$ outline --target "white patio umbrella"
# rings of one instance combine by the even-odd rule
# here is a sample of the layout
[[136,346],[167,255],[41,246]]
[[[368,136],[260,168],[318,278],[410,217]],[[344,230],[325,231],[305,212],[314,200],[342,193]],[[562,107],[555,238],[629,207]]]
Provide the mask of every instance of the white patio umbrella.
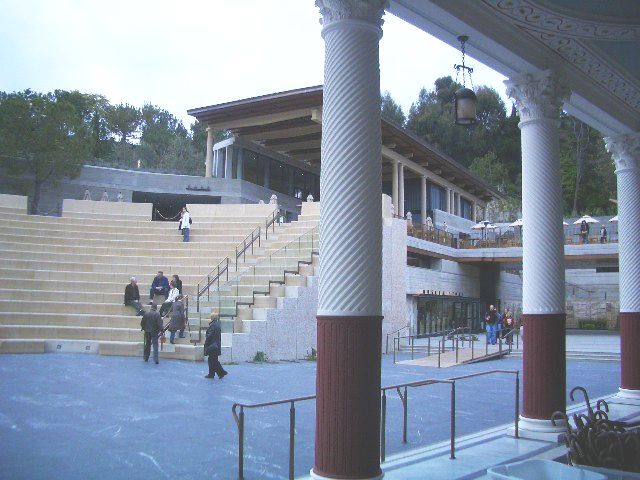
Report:
[[613,223],[618,222],[618,215],[617,215],[607,221]]
[[570,226],[568,225],[570,224],[565,221],[561,222],[563,223],[563,226]]
[[471,229],[478,230],[482,230],[487,227],[486,226],[484,223],[477,223],[471,227]]
[[574,222],[572,223],[575,225],[581,224],[583,222],[581,221],[586,221],[586,223],[599,223],[598,220],[597,220],[592,217],[588,215],[584,215],[578,219]]
[[523,225],[523,220],[521,219],[517,219],[516,221],[508,225],[511,227],[522,227]]

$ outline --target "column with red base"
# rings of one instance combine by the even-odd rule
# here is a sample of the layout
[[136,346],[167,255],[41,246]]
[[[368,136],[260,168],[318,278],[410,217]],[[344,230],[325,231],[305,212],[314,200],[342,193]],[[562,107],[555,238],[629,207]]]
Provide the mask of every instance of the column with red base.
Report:
[[612,154],[616,168],[618,200],[618,241],[619,257],[620,325],[621,351],[621,384],[619,396],[640,404],[640,133],[613,136],[605,139],[607,150]]
[[523,401],[520,427],[522,436],[552,440],[562,428],[551,425],[550,418],[555,411],[565,411],[566,370],[565,335],[565,294],[563,204],[561,186],[558,126],[561,107],[569,92],[549,70],[532,74],[523,74],[506,81],[508,95],[515,100],[520,119],[522,154],[523,269]]
[[322,35],[325,41],[325,79],[323,96],[320,228],[320,260],[318,322],[318,344],[315,460],[311,476],[323,479],[365,479],[382,478],[379,459],[380,419],[381,304],[382,239],[379,44],[385,0],[316,0],[322,16]]

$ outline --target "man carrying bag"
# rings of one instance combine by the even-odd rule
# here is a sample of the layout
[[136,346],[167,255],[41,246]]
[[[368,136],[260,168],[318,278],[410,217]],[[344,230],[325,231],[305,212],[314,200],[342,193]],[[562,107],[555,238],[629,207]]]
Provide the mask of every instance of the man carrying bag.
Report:
[[209,374],[204,377],[211,379],[215,378],[216,373],[221,380],[228,373],[223,368],[218,359],[218,358],[221,353],[221,329],[218,315],[212,312],[211,317],[211,321],[206,332],[206,338],[204,346],[204,355],[208,357]]
[[151,346],[153,345],[153,357],[156,365],[159,363],[158,345],[158,338],[163,330],[162,318],[157,310],[157,305],[152,303],[150,311],[149,311],[144,314],[141,320],[141,328],[144,332],[144,345],[143,358],[146,363],[149,359]]

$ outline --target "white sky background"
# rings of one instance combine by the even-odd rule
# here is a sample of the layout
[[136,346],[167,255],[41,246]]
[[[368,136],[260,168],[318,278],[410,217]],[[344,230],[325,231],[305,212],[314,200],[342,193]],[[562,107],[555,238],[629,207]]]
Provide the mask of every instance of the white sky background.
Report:
[[[12,91],[28,89],[45,92],[60,88],[104,95],[113,103],[123,102],[138,106],[150,102],[168,110],[188,124],[194,120],[185,113],[188,109],[323,83],[324,44],[320,34],[319,13],[312,0],[187,0],[177,1],[155,0],[113,0],[107,3],[89,0],[0,0],[0,91]],[[436,78],[447,75],[456,76],[452,64],[460,62],[460,52],[390,14],[386,14],[381,45],[381,90],[388,90],[406,113],[423,86],[430,90]],[[499,92],[508,106],[502,76],[472,59],[466,63],[474,68],[474,85],[490,85]]]

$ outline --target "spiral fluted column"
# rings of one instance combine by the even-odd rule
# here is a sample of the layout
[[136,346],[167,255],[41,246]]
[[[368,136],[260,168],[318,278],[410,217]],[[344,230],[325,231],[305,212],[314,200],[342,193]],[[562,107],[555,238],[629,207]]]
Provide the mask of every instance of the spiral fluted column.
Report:
[[381,290],[382,278],[381,144],[380,108],[379,43],[382,33],[382,17],[386,0],[316,0],[322,16],[322,33],[325,43],[325,76],[323,100],[320,236],[321,251],[317,338],[318,345],[315,456],[312,477],[327,479],[372,479],[382,477],[379,461],[380,419]]
[[566,356],[565,349],[565,286],[563,220],[558,129],[561,106],[570,93],[549,70],[538,73],[521,75],[506,81],[507,94],[515,100],[520,119],[522,158],[523,264],[523,321],[525,333],[523,339],[523,428],[536,432],[553,432],[549,417],[556,411],[565,411]]
[[618,238],[619,260],[620,323],[621,353],[621,381],[620,396],[634,399],[640,402],[640,133],[614,136],[605,139],[607,149],[612,155],[616,167],[618,202]]
[[213,133],[212,128],[208,127],[206,128],[207,134],[206,146],[205,167],[205,177],[210,178],[212,177],[213,167]]

